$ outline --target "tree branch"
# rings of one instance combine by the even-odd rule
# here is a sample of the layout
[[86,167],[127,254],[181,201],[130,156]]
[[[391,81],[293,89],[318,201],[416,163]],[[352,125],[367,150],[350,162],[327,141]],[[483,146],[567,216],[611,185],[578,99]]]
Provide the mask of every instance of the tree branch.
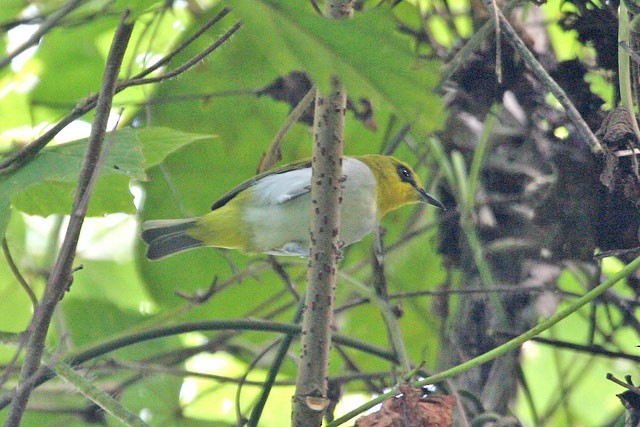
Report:
[[6,426],[18,426],[23,415],[33,387],[30,380],[40,366],[48,330],[55,309],[71,282],[72,266],[79,236],[87,209],[88,202],[99,172],[99,161],[101,157],[108,119],[116,86],[117,79],[127,45],[133,31],[133,24],[126,23],[129,13],[127,10],[119,22],[107,60],[102,86],[97,101],[97,108],[82,169],[80,175],[70,219],[63,244],[46,286],[41,302],[35,311],[34,316],[28,330],[29,336],[24,363],[21,372],[19,382],[9,415],[6,421]]
[[[301,335],[301,326],[292,324],[252,319],[215,319],[204,321],[183,323],[155,328],[118,337],[74,353],[65,358],[65,362],[73,367],[109,353],[129,346],[152,340],[191,332],[222,331],[226,330],[235,331],[259,331]],[[397,358],[394,354],[385,349],[357,339],[337,334],[332,338],[335,342],[366,353],[371,356],[395,363],[397,363]],[[48,367],[42,366],[30,380],[33,386],[38,386],[56,376]],[[0,410],[5,408],[18,391],[13,389],[0,398]]]
[[[534,74],[549,90],[563,107],[569,119],[574,125],[577,131],[585,142],[590,148],[593,153],[602,152],[600,142],[588,126],[576,108],[563,90],[548,73],[527,47],[506,18],[500,9],[496,8],[495,12],[499,16],[500,26],[506,38],[513,46]],[[494,12],[494,5],[492,0],[483,0],[486,8],[492,13]]]
[[[334,79],[331,83],[331,92],[326,98],[318,94],[316,99],[313,134],[314,138],[312,164],[311,195],[311,218],[309,260],[307,272],[308,283],[305,302],[302,331],[302,349],[293,402],[293,416],[292,425],[298,427],[320,426],[329,401],[327,397],[327,379],[329,360],[337,268],[340,251],[338,247],[339,242],[342,166],[346,101],[346,93],[341,83]],[[348,18],[353,14],[352,2],[347,0],[332,0],[327,2],[327,16],[334,19]]]
[[11,61],[30,47],[37,45],[42,36],[52,29],[62,19],[78,7],[79,7],[84,0],[70,0],[59,9],[48,17],[31,36],[31,37],[5,57],[0,60],[0,71],[11,63]]
[[[61,131],[71,123],[96,107],[98,96],[92,93],[77,105],[68,115],[31,143],[0,163],[0,175],[8,173],[18,168],[31,159],[41,150]],[[183,50],[206,30],[216,23],[229,12],[224,8],[220,13],[210,20],[193,35],[156,63],[129,79],[116,84],[115,93],[119,93],[129,87],[163,81],[173,77],[195,65],[206,56],[199,54],[181,66],[177,74],[175,70],[154,78],[144,78],[149,74],[168,62]],[[230,36],[238,30],[241,24],[238,22],[207,48],[207,55],[228,40]]]
[[[430,384],[434,384],[455,376],[488,362],[510,351],[514,350],[529,340],[555,325],[559,322],[594,300],[623,279],[637,271],[640,267],[640,257],[637,257],[616,273],[600,284],[555,313],[547,319],[542,321],[534,327],[505,343],[452,368],[446,370],[414,383],[413,387],[423,387]],[[327,427],[336,427],[389,398],[397,394],[399,390],[397,386],[387,392],[378,396],[328,424]]]
[[338,245],[340,214],[344,117],[346,106],[346,93],[339,82],[333,81],[330,95],[326,98],[320,95],[316,97],[314,125],[314,140],[312,164],[311,195],[312,204],[309,257],[307,274],[308,282],[302,331],[302,350],[293,405],[293,426],[319,426],[328,403],[327,396],[327,378],[337,267],[340,250]]

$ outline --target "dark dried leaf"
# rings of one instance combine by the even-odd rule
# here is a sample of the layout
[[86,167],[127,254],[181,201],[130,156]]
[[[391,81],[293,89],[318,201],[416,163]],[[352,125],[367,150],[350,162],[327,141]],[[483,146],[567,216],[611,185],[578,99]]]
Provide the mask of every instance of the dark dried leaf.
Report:
[[380,411],[360,418],[356,422],[355,427],[451,427],[453,422],[453,411],[456,401],[455,396],[445,396],[423,397],[422,389],[417,389],[407,385],[400,385],[401,395],[388,399],[383,403]]

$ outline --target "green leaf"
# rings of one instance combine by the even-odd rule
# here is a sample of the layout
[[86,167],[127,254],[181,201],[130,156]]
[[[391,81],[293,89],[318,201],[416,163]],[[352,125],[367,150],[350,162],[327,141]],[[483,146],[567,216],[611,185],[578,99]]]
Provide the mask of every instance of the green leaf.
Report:
[[123,404],[130,410],[143,416],[143,420],[147,422],[152,426],[164,426],[169,427],[188,426],[183,417],[180,402],[180,392],[183,382],[182,378],[169,375],[157,374],[153,375],[145,375],[139,380],[124,389],[120,398]]
[[[87,299],[72,298],[62,304],[65,321],[70,338],[76,347],[86,347],[107,341],[118,335],[134,330],[139,330],[142,323],[153,318],[142,314],[137,310],[122,309],[118,306],[108,301],[95,297]],[[180,345],[181,341],[179,337],[174,336],[161,339],[149,340],[122,348],[110,354],[132,359],[139,359],[141,354],[145,354],[147,357],[153,354],[175,348]],[[86,325],[91,325],[90,329]]]
[[148,169],[161,163],[167,155],[175,151],[180,147],[184,146],[198,140],[206,139],[215,137],[215,135],[206,135],[184,132],[162,127],[150,127],[137,130],[137,135],[142,144],[144,160],[144,168]]
[[[19,193],[12,199],[12,203],[15,208],[27,214],[45,216],[55,214],[68,215],[72,207],[73,195],[77,184],[71,182],[47,181],[34,185]],[[105,175],[99,179],[93,192],[86,216],[99,216],[109,213],[135,213],[135,208],[133,204],[133,197],[129,190],[130,178],[120,175]]]
[[3,0],[2,5],[0,9],[0,24],[6,23],[7,21],[11,21],[17,18],[20,12],[24,10],[27,5],[27,0]]
[[[89,208],[89,215],[99,215],[118,212],[134,212],[131,195],[128,188],[130,179],[147,180],[145,169],[159,164],[168,154],[193,141],[210,138],[211,136],[182,132],[167,128],[151,128],[139,129],[127,128],[107,134],[105,142],[108,155],[102,169],[102,175],[95,188]],[[37,157],[15,172],[0,177],[0,234],[4,231],[8,217],[9,201],[17,208],[27,213],[45,216],[56,213],[69,214],[75,188],[89,140],[85,139],[46,148]]]
[[116,0],[113,6],[115,10],[123,10],[127,9],[130,10],[130,19],[136,18],[141,15],[150,10],[160,7],[165,7],[170,4],[165,0],[137,0],[136,2],[132,2],[129,0]]
[[33,101],[37,104],[62,107],[65,111],[72,105],[92,92],[98,92],[105,65],[105,58],[98,48],[96,39],[106,31],[112,32],[117,22],[117,16],[105,16],[103,20],[97,20],[91,25],[84,25],[64,28],[49,32],[39,47],[38,55],[30,60],[36,63],[41,71],[39,76],[38,83],[31,94]]
[[145,311],[150,311],[153,307],[149,297],[146,293],[135,263],[131,262],[103,261],[81,258],[77,261],[83,265],[83,269],[74,273],[73,290],[64,300],[85,300],[98,299],[103,302],[108,302],[120,309],[141,311],[141,306],[146,306]]
[[372,98],[389,104],[407,120],[414,122],[422,113],[429,117],[430,126],[439,125],[434,118],[440,116],[440,104],[431,92],[439,77],[437,62],[418,60],[412,52],[408,43],[399,38],[395,31],[393,14],[381,8],[357,14],[353,19],[337,21],[320,17],[309,7],[299,2],[285,2],[273,0],[236,0],[234,10],[242,19],[256,46],[269,53],[274,67],[284,74],[296,69],[304,69],[324,91],[328,90],[330,79],[337,75],[345,84],[350,97],[357,99],[361,97]]

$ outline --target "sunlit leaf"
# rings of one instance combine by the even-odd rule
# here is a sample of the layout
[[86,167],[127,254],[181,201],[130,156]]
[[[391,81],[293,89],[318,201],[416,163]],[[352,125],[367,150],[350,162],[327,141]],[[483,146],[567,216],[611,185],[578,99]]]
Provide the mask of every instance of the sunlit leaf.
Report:
[[[90,206],[90,214],[95,215],[118,212],[133,212],[132,197],[128,189],[130,179],[143,180],[147,179],[145,169],[158,164],[170,153],[196,140],[210,138],[209,136],[185,133],[166,128],[154,128],[136,129],[128,128],[107,134],[104,148],[108,154],[102,166],[103,178],[98,181]],[[88,143],[87,138],[77,141],[59,145],[44,149],[34,159],[18,170],[5,176],[0,176],[0,206],[8,206],[9,200],[19,209],[28,213],[46,216],[53,213],[68,214]],[[5,221],[7,216],[0,216],[0,225]]]
[[337,21],[319,17],[309,5],[297,2],[284,2],[273,0],[262,0],[258,1],[236,0],[234,10],[243,19],[256,47],[269,52],[273,64],[282,75],[299,68],[307,71],[324,91],[328,90],[330,79],[335,75],[346,84],[348,94],[355,99],[364,97],[388,103],[407,120],[414,121],[423,113],[429,116],[428,126],[432,127],[439,124],[440,104],[431,92],[439,76],[437,63],[433,61],[417,60],[408,43],[399,38],[395,31],[395,21],[391,13],[381,8],[357,14],[353,19]]

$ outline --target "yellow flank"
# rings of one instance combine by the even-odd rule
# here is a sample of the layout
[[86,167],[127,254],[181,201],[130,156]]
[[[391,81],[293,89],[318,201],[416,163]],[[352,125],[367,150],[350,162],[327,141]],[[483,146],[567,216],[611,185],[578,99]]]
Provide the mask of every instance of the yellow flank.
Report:
[[247,235],[248,230],[242,220],[242,206],[247,198],[246,191],[241,193],[224,206],[213,211],[198,218],[195,227],[187,231],[188,235],[200,241],[205,245],[223,248],[238,249],[249,252],[250,248],[251,236]]
[[[408,169],[417,180],[417,177],[411,168],[407,165],[390,156],[376,155],[353,156],[366,164],[372,171],[377,183],[377,188],[378,218],[382,218],[389,212],[402,206],[407,204],[418,203],[421,201],[419,193],[417,193],[414,187],[401,180],[397,171],[397,167],[402,165]],[[416,182],[418,186],[422,186],[420,182]]]

